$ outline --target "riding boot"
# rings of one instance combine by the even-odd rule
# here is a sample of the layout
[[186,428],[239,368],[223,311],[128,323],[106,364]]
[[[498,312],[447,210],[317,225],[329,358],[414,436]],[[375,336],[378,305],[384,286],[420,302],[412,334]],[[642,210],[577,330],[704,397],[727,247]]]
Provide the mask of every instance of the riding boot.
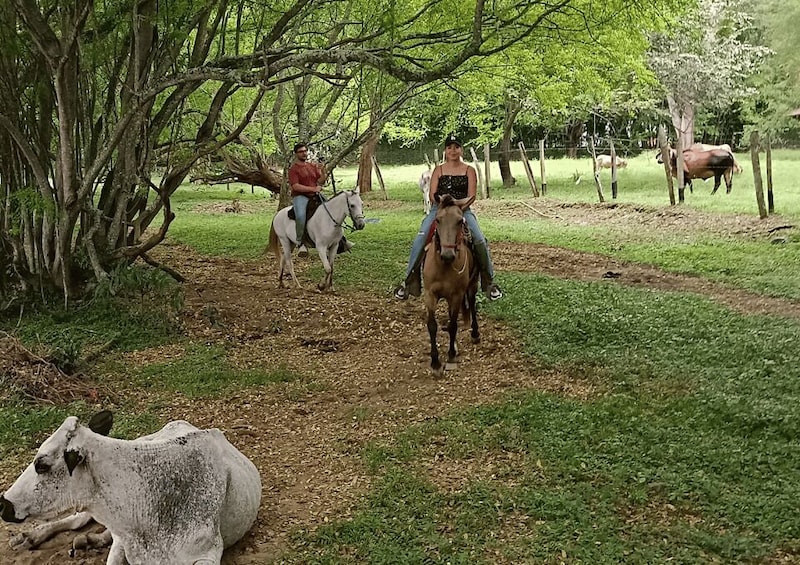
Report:
[[406,290],[409,295],[417,297],[421,295],[421,264],[424,253],[420,253],[417,257],[413,258],[412,268],[405,280],[405,286]]

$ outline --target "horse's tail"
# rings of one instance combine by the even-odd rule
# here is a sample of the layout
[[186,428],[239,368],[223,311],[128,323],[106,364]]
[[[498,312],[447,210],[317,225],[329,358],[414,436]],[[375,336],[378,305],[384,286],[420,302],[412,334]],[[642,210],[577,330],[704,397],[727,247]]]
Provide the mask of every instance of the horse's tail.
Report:
[[269,249],[275,254],[276,258],[280,258],[280,250],[279,241],[274,225],[274,220],[271,225],[269,237]]

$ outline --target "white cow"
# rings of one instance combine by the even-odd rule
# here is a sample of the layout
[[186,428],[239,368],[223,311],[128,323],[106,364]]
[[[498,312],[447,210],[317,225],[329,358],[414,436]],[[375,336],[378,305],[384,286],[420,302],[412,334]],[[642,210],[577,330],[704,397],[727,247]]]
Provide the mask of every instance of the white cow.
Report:
[[431,182],[432,171],[429,169],[422,173],[418,182],[418,184],[423,195],[424,212],[426,216],[429,213],[431,208],[430,195],[430,180]]
[[[606,168],[609,169],[612,167],[612,160],[610,155],[600,155],[596,157],[597,168],[600,169]],[[616,155],[616,164],[617,168],[627,168],[627,161],[623,159]]]
[[257,468],[216,429],[201,430],[184,421],[172,421],[157,433],[131,441],[107,438],[113,420],[110,412],[100,412],[84,428],[75,417],[69,417],[40,447],[34,460],[16,481],[0,498],[0,515],[4,521],[21,522],[29,518],[57,516],[70,511],[80,513],[67,519],[78,522],[91,516],[107,528],[112,539],[107,565],[220,563],[223,550],[242,538],[255,521],[261,498],[261,482]]

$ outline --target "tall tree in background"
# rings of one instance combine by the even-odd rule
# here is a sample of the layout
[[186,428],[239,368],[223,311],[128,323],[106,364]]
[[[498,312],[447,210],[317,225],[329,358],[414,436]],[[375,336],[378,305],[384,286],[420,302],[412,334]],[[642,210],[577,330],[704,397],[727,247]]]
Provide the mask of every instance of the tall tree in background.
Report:
[[[348,81],[363,65],[411,87],[446,78],[470,60],[496,54],[550,26],[557,15],[583,4],[575,0],[557,0],[551,3],[509,1],[468,3],[452,0],[369,1],[332,0],[313,5],[309,0],[288,0],[264,6],[226,0],[203,0],[192,2],[57,0],[13,0],[0,4],[0,47],[4,54],[0,67],[0,130],[2,201],[0,212],[0,263],[10,287],[26,289],[58,288],[67,300],[84,292],[87,282],[104,280],[112,268],[144,257],[163,240],[174,217],[169,200],[197,161],[235,141],[254,117],[266,93],[310,74],[333,85]],[[231,127],[218,127],[236,97],[248,102]],[[202,109],[192,104],[202,93],[210,101]]]
[[726,106],[753,95],[754,91],[746,82],[755,72],[770,50],[765,47],[747,42],[753,35],[753,19],[750,0],[699,0],[696,7],[680,18],[669,34],[653,34],[649,59],[651,68],[664,87],[672,123],[684,148],[694,143],[695,115],[698,107],[712,108]]

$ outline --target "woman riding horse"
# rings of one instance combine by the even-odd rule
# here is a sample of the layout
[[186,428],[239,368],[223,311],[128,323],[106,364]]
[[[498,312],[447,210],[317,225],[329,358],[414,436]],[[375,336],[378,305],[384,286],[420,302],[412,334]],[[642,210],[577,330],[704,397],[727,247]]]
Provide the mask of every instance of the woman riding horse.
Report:
[[[410,296],[420,296],[421,292],[420,265],[431,228],[436,217],[439,198],[449,193],[454,199],[462,199],[476,196],[477,176],[475,169],[463,161],[463,148],[459,139],[452,132],[445,141],[445,162],[434,169],[430,183],[430,199],[433,207],[423,221],[412,246],[405,279],[395,290],[395,298],[405,300]],[[494,281],[494,271],[487,241],[478,224],[476,216],[470,209],[465,209],[464,218],[470,231],[477,262],[481,272],[481,287],[491,301],[502,297],[502,291]]]

